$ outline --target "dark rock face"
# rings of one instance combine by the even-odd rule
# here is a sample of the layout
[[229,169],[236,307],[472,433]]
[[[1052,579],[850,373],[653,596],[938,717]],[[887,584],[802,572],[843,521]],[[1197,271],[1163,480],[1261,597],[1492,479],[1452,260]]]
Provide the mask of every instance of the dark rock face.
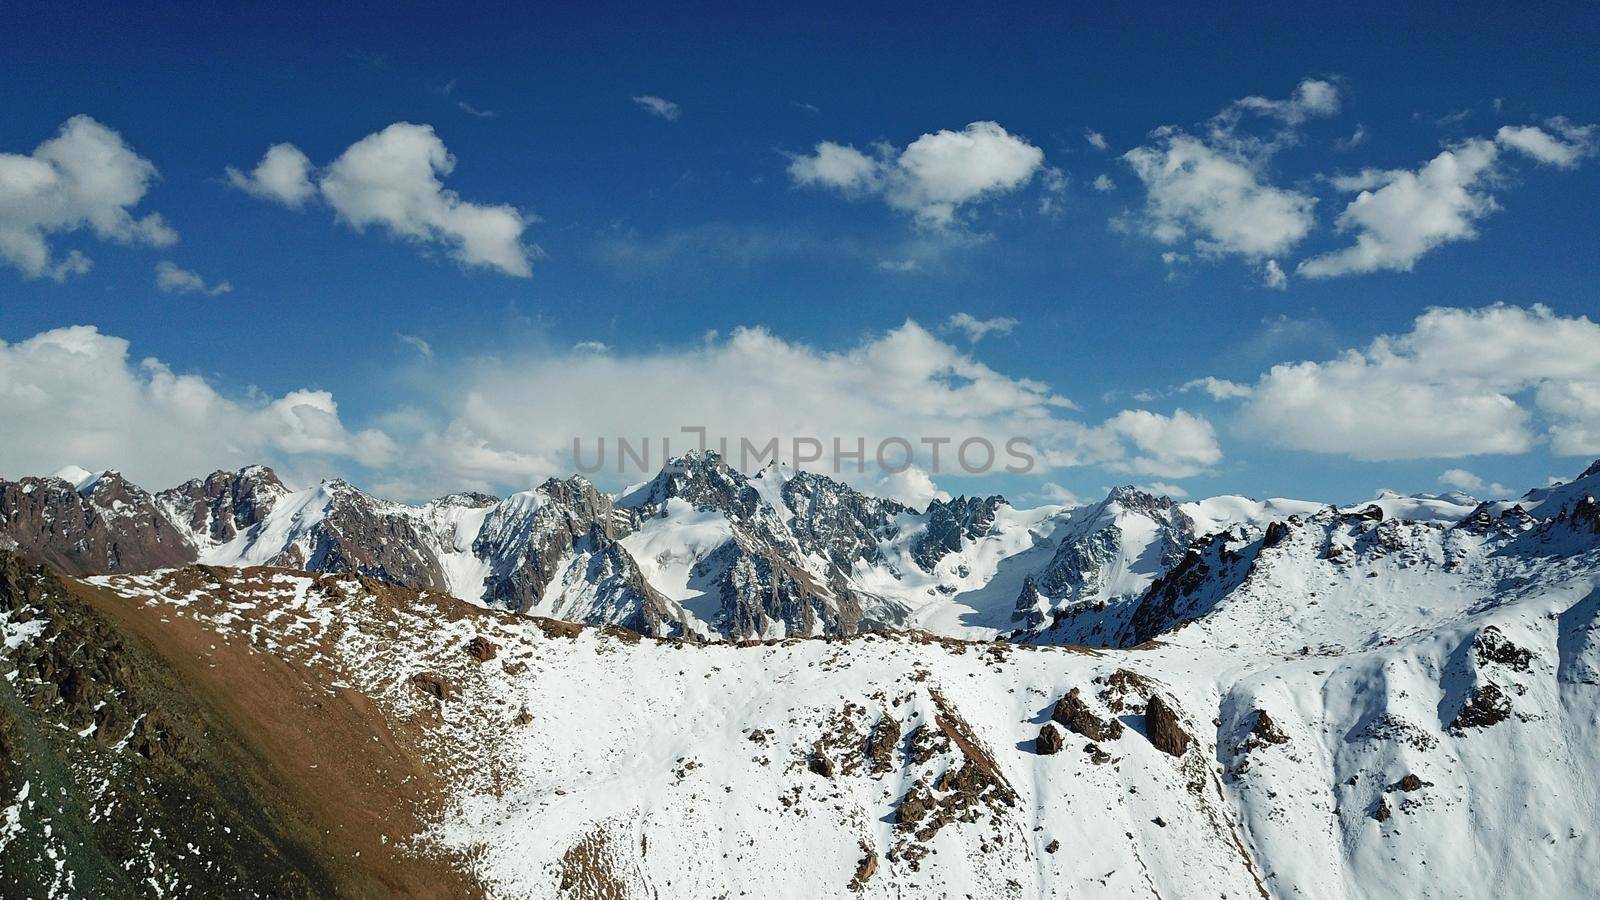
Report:
[[313,531],[313,546],[307,559],[294,560],[298,548],[285,555],[292,558],[273,560],[274,564],[295,566],[313,571],[336,573],[352,572],[383,581],[415,588],[442,591],[447,589],[444,573],[429,541],[414,518],[392,504],[377,500],[341,480],[327,484],[331,497],[323,519]]
[[1159,695],[1152,695],[1146,705],[1146,732],[1152,744],[1158,749],[1175,757],[1182,756],[1187,750],[1192,738],[1183,728],[1175,712]]
[[[489,561],[491,569],[484,598],[490,604],[519,611],[534,610],[569,555],[578,555],[584,577],[590,580],[599,603],[612,615],[608,620],[653,637],[673,634],[676,618],[669,603],[648,585],[638,566],[617,541],[629,530],[629,516],[584,478],[576,477],[563,481],[550,479],[529,495],[518,495],[500,504],[489,514],[472,548],[476,555]],[[561,610],[543,610],[560,616]]]
[[985,498],[960,497],[948,502],[933,500],[926,512],[928,519],[926,530],[913,546],[913,558],[922,569],[931,573],[944,556],[961,548],[963,540],[973,540],[988,532],[999,507],[1007,503],[1004,497],[996,495]]
[[471,657],[481,663],[487,662],[495,658],[498,653],[498,645],[481,635],[473,638],[466,644],[465,651]]
[[203,479],[194,479],[156,494],[156,501],[171,522],[185,528],[202,543],[215,544],[225,543],[262,521],[288,490],[272,469],[262,466],[249,466],[234,472],[219,470]]
[[186,564],[196,559],[196,549],[167,519],[152,496],[113,471],[108,471],[81,490],[59,478],[25,478],[18,482],[0,481],[0,531],[20,554],[70,575],[137,572]]
[[1497,627],[1491,625],[1486,627],[1474,638],[1473,653],[1479,665],[1500,665],[1521,673],[1530,671],[1533,654],[1531,650],[1519,647],[1511,643]]
[[782,491],[783,502],[794,515],[789,529],[803,545],[815,550],[835,565],[847,571],[858,561],[873,563],[882,561],[879,540],[893,535],[895,516],[913,511],[900,503],[869,497],[831,478],[801,471],[785,482]]
[[[618,514],[627,518],[628,529],[644,527],[651,519],[664,513],[670,500],[680,500],[699,510],[720,512],[729,524],[733,537],[697,563],[691,576],[713,588],[720,604],[710,626],[734,639],[778,635],[853,634],[860,630],[865,618],[863,600],[850,586],[846,572],[858,560],[878,560],[877,535],[893,530],[893,517],[908,510],[900,504],[872,499],[826,477],[800,472],[783,483],[780,500],[792,516],[792,525],[786,528],[781,511],[772,507],[746,476],[729,466],[715,451],[680,457],[646,486],[623,498]],[[825,560],[825,570],[819,574],[800,565],[801,559],[814,556]]]
[[1083,699],[1080,689],[1073,688],[1055,704],[1051,716],[1052,720],[1094,742],[1113,740],[1121,736],[1124,730],[1121,722],[1116,719],[1105,720],[1095,715]]
[[1052,722],[1047,722],[1041,728],[1035,742],[1035,750],[1042,755],[1052,755],[1058,753],[1063,749],[1065,741],[1064,732]]
[[873,730],[869,739],[867,750],[871,771],[875,773],[884,773],[890,771],[893,766],[895,752],[900,743],[901,729],[900,722],[886,711]]
[[457,699],[459,690],[454,683],[440,673],[425,670],[411,677],[411,685],[420,692],[441,701]]
[[1169,570],[1181,560],[1195,533],[1194,521],[1169,498],[1155,496],[1131,486],[1115,487],[1099,504],[1076,511],[1062,530],[1061,542],[1049,563],[1032,576],[1033,581],[1018,599],[1012,618],[1027,621],[1027,627],[1040,627],[1050,616],[1040,610],[1071,608],[1076,601],[1102,593],[1114,564],[1126,551],[1123,527],[1129,516],[1145,519],[1154,524],[1158,537],[1152,548],[1162,570]]
[[1486,728],[1507,720],[1512,714],[1510,700],[1496,684],[1490,682],[1482,685],[1472,693],[1458,715],[1448,726],[1451,731],[1459,733],[1472,728]]
[[1288,742],[1289,738],[1276,724],[1265,710],[1257,710],[1255,720],[1251,730],[1251,736],[1258,741],[1268,744],[1282,744]]
[[1377,801],[1372,814],[1373,818],[1380,823],[1385,822],[1392,816],[1392,811],[1385,797],[1380,796]]

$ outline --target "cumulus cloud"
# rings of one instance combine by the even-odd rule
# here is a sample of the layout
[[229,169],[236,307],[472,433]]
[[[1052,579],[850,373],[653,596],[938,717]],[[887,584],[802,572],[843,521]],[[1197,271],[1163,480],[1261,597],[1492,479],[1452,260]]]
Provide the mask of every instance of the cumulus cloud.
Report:
[[1073,491],[1055,482],[1044,482],[1034,494],[1038,499],[1048,503],[1059,504],[1069,506],[1078,506],[1083,505],[1083,500]]
[[1568,169],[1574,168],[1583,157],[1590,155],[1595,151],[1594,126],[1576,126],[1560,116],[1547,121],[1546,125],[1559,134],[1559,138],[1536,126],[1503,126],[1497,132],[1495,140],[1498,144],[1517,150],[1540,163]]
[[1105,151],[1109,149],[1109,143],[1102,133],[1089,129],[1085,129],[1084,136],[1087,143],[1096,150]]
[[871,156],[851,146],[826,141],[818,144],[811,154],[793,156],[788,170],[794,185],[831,188],[852,196],[879,195],[893,208],[913,215],[918,223],[935,228],[952,225],[964,205],[1020,189],[1045,167],[1043,151],[991,121],[973,122],[961,131],[943,130],[922,135],[902,150],[880,144]]
[[1180,391],[1187,392],[1198,389],[1203,390],[1214,400],[1226,400],[1247,397],[1251,394],[1251,387],[1234,382],[1210,376],[1192,380],[1181,386]]
[[306,154],[292,144],[280,143],[270,147],[253,170],[247,173],[230,166],[224,171],[228,182],[240,190],[259,199],[274,201],[293,208],[300,208],[317,193],[311,179],[312,164]]
[[1218,117],[1226,121],[1236,119],[1239,112],[1250,112],[1275,118],[1289,126],[1297,126],[1314,117],[1328,117],[1336,114],[1339,110],[1341,100],[1338,88],[1331,82],[1319,79],[1304,79],[1289,98],[1280,100],[1256,96],[1241,98]]
[[1438,481],[1441,485],[1472,494],[1495,498],[1507,496],[1514,492],[1503,484],[1487,482],[1473,472],[1460,468],[1451,468],[1440,474]]
[[[995,470],[1016,460],[1005,452],[1008,439],[1026,437],[1039,474],[1051,469],[1088,465],[1165,478],[1186,477],[1221,459],[1213,431],[1205,420],[1181,411],[1169,416],[1141,410],[1127,411],[1095,425],[1071,417],[1072,404],[1039,382],[1004,375],[910,321],[844,349],[830,350],[783,339],[762,328],[745,328],[689,346],[644,354],[541,351],[518,358],[478,359],[447,376],[429,375],[438,397],[427,409],[386,422],[384,428],[406,446],[406,478],[434,489],[521,485],[574,470],[573,440],[582,439],[585,464],[593,465],[598,438],[605,437],[614,478],[617,436],[652,438],[650,468],[661,465],[660,437],[670,437],[675,454],[694,447],[700,438],[681,429],[702,426],[712,448],[725,438],[730,455],[738,456],[744,438],[759,449],[775,438],[784,457],[790,457],[794,438],[816,438],[823,459],[807,467],[837,470],[869,487],[881,474],[874,458],[881,443],[886,447],[886,469],[905,462],[905,449],[884,441],[898,437],[911,443],[915,463],[933,476],[959,470],[959,443],[979,437],[996,448]],[[967,461],[979,465],[985,455],[978,445],[968,448]],[[847,457],[863,445],[867,456],[860,462]]]
[[1536,403],[1552,420],[1549,430],[1552,452],[1560,456],[1600,456],[1600,379],[1592,378],[1588,380],[1552,381],[1541,384],[1536,395]]
[[1262,283],[1270,289],[1283,290],[1287,288],[1288,278],[1276,259],[1268,259],[1262,267],[1261,272]]
[[158,176],[156,167],[127,146],[120,134],[86,115],[75,116],[64,123],[58,133],[35,148],[31,154],[0,153],[0,261],[19,269],[27,279],[45,277],[59,281],[89,271],[91,260],[76,249],[57,259],[50,244],[56,235],[86,230],[101,239],[124,244],[164,247],[177,242],[177,235],[158,212],[136,217],[130,208],[139,205]]
[[949,317],[945,324],[945,328],[959,331],[965,334],[970,342],[975,343],[990,334],[1010,334],[1018,323],[1016,319],[1008,317],[997,317],[981,320],[965,312],[960,312]]
[[[454,170],[456,161],[431,126],[401,122],[358,140],[316,177],[315,190],[343,222],[360,232],[375,226],[401,239],[422,245],[442,244],[449,256],[464,265],[489,268],[511,276],[528,278],[538,247],[522,242],[523,231],[535,220],[508,204],[485,205],[466,201],[440,181]],[[311,175],[304,154],[289,144],[275,145],[248,177],[230,169],[229,181],[256,196],[295,207],[310,197]]]
[[668,121],[675,121],[681,117],[681,107],[677,103],[652,95],[641,95],[632,97],[633,102],[653,115]]
[[214,285],[208,285],[198,273],[183,268],[170,261],[159,261],[155,268],[157,288],[163,292],[178,294],[199,294],[214,296],[230,292],[234,289],[229,281],[223,281]]
[[1162,475],[1170,477],[1186,477],[1202,473],[1222,460],[1222,455],[1214,430],[1207,420],[1179,409],[1169,416],[1145,410],[1125,410],[1095,429],[1096,435],[1113,435],[1131,445],[1132,451],[1104,461],[1103,465],[1112,470],[1143,475]]
[[1558,121],[1563,140],[1535,126],[1502,127],[1493,139],[1473,138],[1447,148],[1417,170],[1370,170],[1330,179],[1337,190],[1357,194],[1335,220],[1339,232],[1355,232],[1355,244],[1300,262],[1297,272],[1308,277],[1324,278],[1381,271],[1411,271],[1422,256],[1444,244],[1477,238],[1476,222],[1500,208],[1491,191],[1501,179],[1503,151],[1508,148],[1542,163],[1569,169],[1591,151],[1588,128],[1576,128],[1563,120]]
[[178,374],[158,359],[130,359],[128,342],[85,325],[50,330],[12,345],[0,340],[0,418],[9,423],[7,440],[0,442],[0,471],[11,477],[52,472],[67,464],[120,469],[133,479],[155,487],[166,486],[220,466],[288,459],[302,455],[347,458],[372,467],[394,462],[396,447],[382,431],[350,431],[343,426],[334,397],[326,391],[294,390],[276,398],[254,396],[227,398],[201,376]]
[[[1315,198],[1301,191],[1273,185],[1268,166],[1275,152],[1298,141],[1298,127],[1311,118],[1331,116],[1340,109],[1339,89],[1328,80],[1306,79],[1285,100],[1253,96],[1236,100],[1209,120],[1199,135],[1171,125],[1154,130],[1151,142],[1126,153],[1122,157],[1146,188],[1146,203],[1141,215],[1121,222],[1168,246],[1189,241],[1200,256],[1240,255],[1257,261],[1287,252],[1301,242],[1314,227]],[[1272,124],[1263,134],[1254,125],[1264,120]]]
[[1123,157],[1146,188],[1146,206],[1136,228],[1161,243],[1173,245],[1191,241],[1195,252],[1208,256],[1235,254],[1256,258],[1285,253],[1301,241],[1313,228],[1315,197],[1268,183],[1261,163],[1178,131],[1160,132],[1153,144],[1132,149]]
[[893,499],[919,510],[924,510],[932,500],[948,501],[952,499],[949,493],[939,488],[927,471],[917,466],[911,466],[900,472],[887,474],[874,485],[872,493],[877,496]]
[[1092,181],[1092,186],[1096,191],[1103,192],[1109,192],[1115,190],[1115,182],[1107,174],[1100,174]]
[[[1480,309],[1433,308],[1420,315],[1406,334],[1380,336],[1364,349],[1350,349],[1332,360],[1276,365],[1258,380],[1241,412],[1246,430],[1287,448],[1348,455],[1363,460],[1458,458],[1477,454],[1521,453],[1546,436],[1557,455],[1600,454],[1600,435],[1593,426],[1600,409],[1595,386],[1600,383],[1600,326],[1583,316],[1563,317],[1546,308],[1497,305]],[[1535,413],[1541,414],[1546,435],[1541,436]]]

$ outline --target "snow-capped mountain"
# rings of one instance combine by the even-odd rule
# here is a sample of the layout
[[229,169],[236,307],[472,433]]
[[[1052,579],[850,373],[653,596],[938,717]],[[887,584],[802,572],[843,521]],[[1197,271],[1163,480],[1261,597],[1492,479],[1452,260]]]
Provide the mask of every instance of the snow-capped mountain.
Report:
[[592,624],[616,624],[650,635],[743,640],[910,628],[969,638],[1011,637],[1096,646],[1123,645],[1178,614],[1158,615],[1152,594],[1201,580],[1214,592],[1221,572],[1242,573],[1272,529],[1365,523],[1385,535],[1432,530],[1514,509],[1547,519],[1582,495],[1598,476],[1592,469],[1571,484],[1533,490],[1521,502],[1481,504],[1463,494],[1405,497],[1390,493],[1344,509],[1306,501],[1220,497],[1182,504],[1130,487],[1118,487],[1095,505],[1018,509],[999,496],[935,500],[923,511],[861,493],[837,480],[775,464],[749,476],[713,452],[676,458],[654,478],[615,498],[580,477],[554,480],[504,499],[464,492],[415,506],[378,499],[341,480],[292,491],[265,466],[218,473],[151,495],[114,473],[77,472],[0,484],[0,532],[26,554],[74,574],[136,572],[191,562],[220,566],[276,566],[319,572],[352,572],[399,585],[451,594],[486,606]]
[[3,486],[31,548],[122,565],[164,526],[203,564],[72,578],[0,553],[0,867],[31,896],[203,895],[578,897],[1250,897],[1279,898],[1593,896],[1600,869],[1600,467],[1512,502],[1393,495],[1350,507],[1232,497],[1178,504],[1124,487],[1091,507],[1017,510],[999,498],[958,499],[915,511],[813,475],[772,468],[748,477],[704,456],[613,499],[577,477],[499,500],[469,493],[415,507],[381,502],[337,481],[293,492],[259,469],[216,476],[152,497],[109,474],[72,473]]

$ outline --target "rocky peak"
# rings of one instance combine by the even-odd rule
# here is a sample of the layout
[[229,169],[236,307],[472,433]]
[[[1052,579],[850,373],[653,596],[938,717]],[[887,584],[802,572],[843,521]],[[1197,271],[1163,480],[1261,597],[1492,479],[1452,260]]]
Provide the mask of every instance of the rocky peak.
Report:
[[922,569],[931,572],[942,558],[949,553],[959,551],[964,540],[974,540],[988,532],[994,521],[997,510],[1008,502],[1003,496],[994,495],[986,498],[961,496],[949,501],[933,500],[925,513],[927,521],[926,529],[913,546],[913,558]]
[[193,560],[196,552],[188,538],[170,523],[150,494],[125,479],[118,471],[111,470],[76,482],[61,477],[25,478],[18,482],[0,481],[0,533],[6,534],[21,554],[70,574],[146,571],[155,568],[185,564]]
[[881,559],[880,540],[893,534],[897,516],[913,511],[899,502],[871,497],[833,479],[815,473],[799,472],[783,483],[782,501],[792,514],[790,530],[803,546],[816,550],[847,572],[856,561],[877,561]]
[[737,519],[750,519],[761,504],[761,498],[746,476],[730,465],[715,451],[692,451],[669,461],[652,480],[621,499],[620,504],[638,510],[641,516],[646,518],[657,515],[670,499],[681,499],[698,509],[718,509]]
[[266,518],[278,501],[290,492],[273,470],[265,466],[251,465],[234,472],[219,469],[203,479],[193,479],[156,495],[157,503],[175,525],[188,532],[192,541],[199,546],[213,546],[227,542]]

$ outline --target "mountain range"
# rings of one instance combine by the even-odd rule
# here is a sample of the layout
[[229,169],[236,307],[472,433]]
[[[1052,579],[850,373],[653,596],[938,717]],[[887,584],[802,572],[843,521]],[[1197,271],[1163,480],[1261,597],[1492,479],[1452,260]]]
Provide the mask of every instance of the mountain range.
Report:
[[218,473],[152,495],[113,472],[72,471],[0,484],[0,864],[17,896],[818,897],[1389,897],[1596,896],[1600,884],[1600,465],[1512,500],[1387,495],[1349,506],[1224,496],[1184,504],[1124,486],[1093,505],[1018,509],[999,496],[935,501],[923,510],[865,495],[827,477],[774,467],[746,476],[713,454],[689,457],[615,498],[576,477],[502,499],[461,493],[416,506],[378,500],[341,481],[293,491],[263,466]]

